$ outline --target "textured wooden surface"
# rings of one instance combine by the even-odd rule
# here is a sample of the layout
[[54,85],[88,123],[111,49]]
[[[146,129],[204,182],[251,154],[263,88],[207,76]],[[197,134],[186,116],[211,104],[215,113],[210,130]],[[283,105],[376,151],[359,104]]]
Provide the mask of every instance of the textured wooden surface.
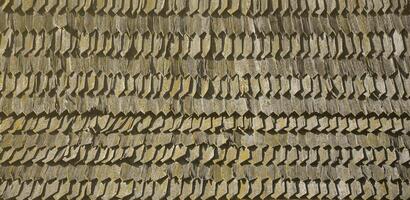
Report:
[[410,2],[406,0],[0,0],[0,199],[277,199],[410,199]]

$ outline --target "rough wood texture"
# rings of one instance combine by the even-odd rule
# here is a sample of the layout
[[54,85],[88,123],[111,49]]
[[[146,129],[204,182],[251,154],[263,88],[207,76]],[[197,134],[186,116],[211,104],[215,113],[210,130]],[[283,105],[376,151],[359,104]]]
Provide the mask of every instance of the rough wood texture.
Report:
[[309,199],[410,199],[410,2],[406,0],[0,0],[0,199]]

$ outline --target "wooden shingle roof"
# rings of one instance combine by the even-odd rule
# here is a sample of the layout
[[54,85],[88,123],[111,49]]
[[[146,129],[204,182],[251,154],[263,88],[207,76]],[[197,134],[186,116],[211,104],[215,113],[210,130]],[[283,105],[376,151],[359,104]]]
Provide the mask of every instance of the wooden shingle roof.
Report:
[[300,199],[410,199],[410,2],[406,0],[0,0],[0,199]]

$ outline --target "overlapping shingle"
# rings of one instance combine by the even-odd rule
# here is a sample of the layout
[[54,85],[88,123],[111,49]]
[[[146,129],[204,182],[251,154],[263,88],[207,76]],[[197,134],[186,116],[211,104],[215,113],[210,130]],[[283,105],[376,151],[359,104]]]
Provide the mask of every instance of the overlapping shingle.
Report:
[[408,0],[187,0],[2,0],[0,4],[0,199],[283,199],[409,199],[410,163],[410,38],[410,6]]

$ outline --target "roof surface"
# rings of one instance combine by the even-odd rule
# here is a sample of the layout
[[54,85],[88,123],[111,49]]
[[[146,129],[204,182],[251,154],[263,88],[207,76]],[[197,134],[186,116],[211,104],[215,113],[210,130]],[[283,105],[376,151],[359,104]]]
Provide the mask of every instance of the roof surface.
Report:
[[410,3],[406,0],[89,0],[0,0],[0,199],[135,199],[284,199],[410,199],[410,50]]

